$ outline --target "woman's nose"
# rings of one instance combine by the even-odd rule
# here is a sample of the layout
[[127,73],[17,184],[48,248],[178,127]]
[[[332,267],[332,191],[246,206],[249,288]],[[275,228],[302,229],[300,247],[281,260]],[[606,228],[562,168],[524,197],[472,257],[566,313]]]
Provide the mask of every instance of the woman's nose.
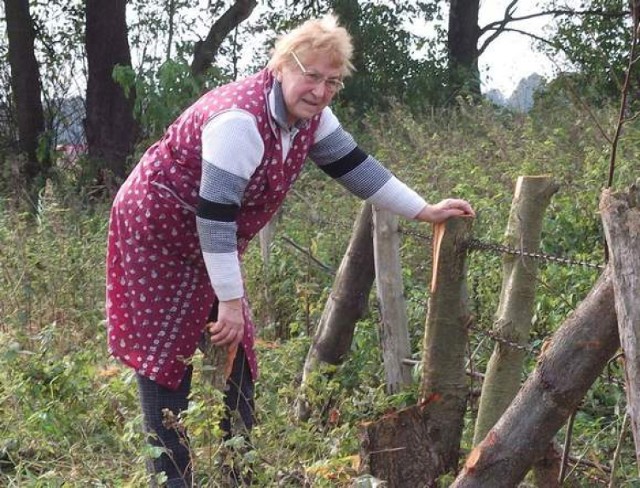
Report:
[[315,85],[314,86],[312,92],[314,95],[320,98],[324,97],[327,91],[325,82],[323,81]]

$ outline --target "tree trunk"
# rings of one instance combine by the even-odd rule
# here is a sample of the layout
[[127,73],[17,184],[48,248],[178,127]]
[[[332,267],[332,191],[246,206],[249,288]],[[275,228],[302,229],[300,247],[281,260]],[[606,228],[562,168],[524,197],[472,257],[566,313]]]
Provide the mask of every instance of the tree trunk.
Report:
[[610,254],[611,265],[613,269],[613,284],[620,341],[624,354],[626,389],[629,414],[635,445],[636,461],[640,469],[640,318],[640,304],[638,300],[640,296],[640,189],[634,185],[628,193],[613,193],[609,190],[605,190],[601,198],[600,207]]
[[469,315],[467,308],[465,255],[460,246],[468,240],[471,223],[469,219],[451,219],[446,223],[436,227],[434,239],[434,275],[423,349],[423,377],[420,403],[407,409],[391,413],[376,421],[362,424],[360,428],[362,470],[386,482],[390,488],[419,487],[435,487],[439,476],[448,471],[453,471],[458,467],[459,449],[468,392],[464,362]]
[[128,93],[112,78],[115,66],[131,67],[131,60],[127,34],[126,13],[126,0],[113,0],[108,2],[97,0],[86,0],[86,43],[88,74],[86,102],[87,106],[85,126],[89,157],[109,172],[101,176],[101,183],[111,184],[111,177],[116,177],[116,184],[126,176],[127,168],[127,160],[132,151],[137,131],[137,126],[132,112],[135,100],[135,90],[131,89]]
[[472,220],[464,218],[454,218],[439,226],[445,230],[441,242],[436,232],[434,238],[433,280],[423,344],[421,401],[426,403],[426,410],[431,420],[431,438],[438,452],[438,474],[457,470],[460,444],[468,394],[468,385],[465,368],[465,355],[467,347],[468,329],[470,318],[466,281],[466,254],[461,246],[469,239],[471,232]]
[[359,427],[360,451],[360,472],[370,474],[384,482],[384,486],[390,488],[404,488],[409,487],[422,488],[438,486],[435,481],[440,474],[441,461],[436,447],[437,439],[432,438],[434,422],[427,413],[428,406],[416,405],[405,409],[390,413],[375,421],[362,423]]
[[250,16],[257,4],[257,0],[236,0],[229,8],[213,25],[204,41],[199,41],[195,44],[194,53],[194,58],[191,65],[191,71],[194,76],[198,77],[203,75],[210,68],[215,57],[222,43],[230,32]]
[[475,96],[480,96],[480,80],[478,64],[478,44],[480,33],[480,29],[478,25],[479,5],[479,0],[451,0],[450,5],[447,42],[450,83],[450,90],[452,97],[461,94],[471,94]]
[[308,352],[303,371],[302,383],[296,405],[298,419],[307,419],[310,413],[306,399],[305,390],[308,385],[309,377],[322,362],[336,365],[343,361],[351,346],[356,323],[364,314],[367,308],[368,300],[375,274],[374,265],[372,230],[372,209],[370,204],[365,203],[356,221],[351,239],[336,276],[333,287],[324,309],[311,347]]
[[[511,255],[503,255],[503,278],[499,304],[494,329],[497,335],[515,344],[523,346],[528,343],[535,296],[535,291],[538,267],[535,258]],[[521,385],[524,358],[526,353],[523,349],[514,348],[505,343],[496,342],[492,356],[489,361],[483,384],[473,442],[476,446],[501,416],[517,393]],[[540,177],[520,177],[517,182],[505,237],[505,245],[532,253],[538,252],[544,214],[552,196],[559,188],[548,175]]]
[[21,174],[27,187],[27,192],[35,203],[33,199],[44,185],[47,171],[50,167],[50,159],[48,155],[48,150],[43,151],[38,158],[38,148],[45,129],[44,113],[41,100],[41,84],[39,70],[34,50],[35,33],[28,0],[4,0],[8,40],[8,54],[11,71],[11,86],[15,103],[18,131],[18,150],[26,156],[25,164],[21,169]]
[[534,482],[535,486],[539,488],[561,488],[559,479],[561,468],[562,457],[557,445],[552,441],[549,445],[543,457],[535,462],[532,469]]
[[374,223],[374,252],[376,285],[382,316],[380,332],[383,359],[386,377],[386,387],[388,393],[396,393],[411,383],[411,370],[407,365],[403,364],[403,360],[410,357],[411,352],[404,295],[403,281],[399,250],[398,217],[390,212],[376,208],[373,215]]
[[514,487],[521,481],[534,462],[543,456],[551,440],[580,402],[603,368],[619,346],[616,321],[611,270],[607,268],[590,293],[554,335],[550,344],[543,350],[537,366],[505,413],[482,441],[469,455],[463,469],[451,488]]

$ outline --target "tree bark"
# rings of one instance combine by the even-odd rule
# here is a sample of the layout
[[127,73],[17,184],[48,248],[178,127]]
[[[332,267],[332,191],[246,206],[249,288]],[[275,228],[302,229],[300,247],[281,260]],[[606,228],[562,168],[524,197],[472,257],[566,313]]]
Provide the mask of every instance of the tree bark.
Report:
[[[503,255],[503,277],[502,286],[494,330],[498,335],[512,343],[522,346],[528,344],[534,302],[538,267],[535,258],[523,256]],[[480,442],[506,409],[520,388],[524,361],[526,352],[522,349],[516,348],[504,343],[497,342],[488,364],[483,384],[473,442],[475,446]],[[552,196],[559,188],[548,175],[538,177],[520,177],[517,182],[505,237],[505,245],[532,253],[538,252],[544,214]]]
[[390,488],[419,487],[436,487],[440,476],[447,471],[453,471],[457,468],[468,389],[464,364],[469,316],[467,308],[465,253],[461,245],[468,240],[471,221],[467,219],[451,219],[446,223],[435,227],[432,289],[424,341],[422,365],[423,377],[419,403],[412,407],[388,414],[376,421],[363,423],[359,428],[361,471],[369,473],[386,483]]
[[365,203],[356,221],[351,239],[336,276],[333,287],[322,314],[312,345],[309,350],[304,364],[302,383],[296,405],[296,414],[299,419],[307,419],[310,413],[306,399],[305,390],[308,386],[309,377],[322,362],[336,365],[343,361],[351,346],[356,323],[364,314],[367,308],[369,296],[375,275],[372,230],[372,209],[370,204]]
[[473,220],[462,218],[454,218],[441,225],[445,227],[441,242],[438,236],[434,235],[433,280],[423,343],[422,378],[420,393],[421,402],[426,403],[426,410],[431,420],[431,438],[438,453],[437,474],[458,470],[459,452],[467,400],[469,392],[465,368],[465,355],[467,347],[468,329],[470,318],[466,280],[466,253],[462,246],[469,239]]
[[611,270],[607,268],[590,293],[554,335],[550,344],[543,350],[537,366],[505,413],[482,441],[469,455],[463,469],[451,488],[510,487],[517,486],[535,461],[542,457],[552,438],[579,404],[583,397],[619,346],[616,321]]
[[210,68],[215,57],[222,43],[230,32],[250,16],[257,4],[257,0],[236,0],[229,8],[212,26],[205,40],[196,42],[194,50],[194,58],[191,65],[191,71],[193,75],[197,77],[201,76]]
[[130,52],[127,34],[126,13],[126,0],[114,0],[107,2],[99,0],[86,0],[86,43],[88,74],[86,102],[87,108],[85,127],[89,157],[109,173],[103,174],[100,182],[109,184],[112,177],[116,178],[115,185],[126,176],[128,158],[132,152],[137,132],[137,127],[133,113],[135,98],[135,90],[131,89],[128,93],[113,79],[113,71],[116,66],[131,66]]
[[26,156],[25,164],[21,169],[21,174],[27,187],[28,194],[32,197],[36,196],[38,192],[44,185],[46,174],[50,166],[50,159],[48,155],[48,150],[42,152],[39,159],[38,154],[38,148],[45,131],[44,113],[41,98],[41,85],[39,69],[34,50],[35,33],[28,0],[4,0],[8,40],[8,54],[11,71],[11,87],[15,103],[18,132],[18,150]]
[[478,64],[478,43],[481,30],[478,25],[479,15],[479,0],[450,0],[447,47],[450,79],[450,91],[453,96],[460,94],[469,93],[475,96],[480,96],[480,80]]
[[635,445],[636,461],[640,470],[640,321],[640,305],[638,299],[640,295],[640,189],[634,185],[627,193],[614,193],[609,190],[603,192],[600,203],[600,210],[610,254],[610,260],[613,271],[613,283],[619,335],[624,357],[627,403]]
[[424,488],[437,486],[436,480],[440,474],[441,461],[438,450],[435,445],[437,441],[433,436],[434,422],[428,414],[426,405],[415,405],[406,409],[392,412],[373,422],[364,422],[359,426],[360,454],[361,463],[359,468],[361,473],[368,473],[383,481],[386,488],[403,488],[407,487]]
[[385,482],[390,488],[419,487],[436,487],[439,476],[448,471],[454,471],[457,467],[468,388],[464,364],[469,316],[466,302],[465,267],[465,255],[461,245],[467,241],[471,223],[469,219],[451,219],[446,223],[436,227],[434,239],[434,274],[423,351],[423,378],[421,388],[421,399],[418,405],[389,414],[374,422],[363,423],[360,427],[359,434],[361,441],[360,455],[362,460],[361,471],[369,473]]
[[411,370],[407,365],[403,364],[403,360],[410,357],[411,352],[404,295],[403,281],[399,250],[398,217],[390,212],[375,208],[373,217],[374,223],[374,252],[376,285],[381,311],[381,319],[380,332],[382,353],[386,377],[386,388],[388,393],[396,393],[411,383]]

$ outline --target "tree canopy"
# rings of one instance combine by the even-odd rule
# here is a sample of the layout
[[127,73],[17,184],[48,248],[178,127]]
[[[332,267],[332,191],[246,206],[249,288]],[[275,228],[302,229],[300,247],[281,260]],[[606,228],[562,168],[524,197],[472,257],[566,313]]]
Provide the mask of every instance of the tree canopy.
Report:
[[[148,2],[137,0],[126,2],[126,14],[101,33],[98,24],[90,24],[91,2],[80,0],[4,0],[5,16],[9,22],[10,5],[19,4],[28,10],[33,23],[33,51],[40,75],[29,86],[34,93],[39,93],[44,107],[43,123],[30,129],[41,140],[52,140],[51,148],[62,143],[84,144],[86,140],[68,141],[61,134],[69,134],[68,126],[86,129],[89,155],[106,158],[108,170],[121,178],[131,157],[134,143],[157,137],[178,113],[205,89],[244,75],[264,65],[277,35],[305,19],[334,11],[353,36],[356,52],[354,61],[356,71],[336,101],[336,106],[359,115],[387,109],[391,103],[401,103],[416,111],[454,104],[459,96],[481,97],[478,61],[490,43],[505,32],[518,32],[538,40],[540,49],[564,62],[558,68],[589,80],[594,93],[603,100],[618,93],[630,40],[628,8],[623,0],[585,0],[573,9],[556,0],[547,0],[536,14],[519,15],[520,0],[510,1],[501,19],[478,25],[479,1],[410,0],[405,2],[383,2],[372,0],[230,0],[190,2],[183,0]],[[16,132],[18,116],[30,111],[13,84],[5,83],[1,99],[3,148],[19,148],[15,141],[26,140],[26,128]],[[109,70],[124,101],[117,115],[103,97],[90,95],[107,89],[91,77],[91,67],[102,63]],[[516,21],[543,15],[550,19],[551,32],[547,38],[515,28]],[[91,129],[97,125],[119,127],[133,108],[139,130],[125,129],[123,133],[137,135],[128,143],[115,130],[110,134]],[[71,96],[87,104],[83,113],[72,115],[68,109]],[[106,32],[124,32],[129,45],[108,40]],[[9,56],[11,37],[0,39],[0,55]],[[111,47],[118,45],[118,53],[105,57],[111,51],[92,48],[102,42]],[[0,75],[5,79],[20,77],[13,64],[11,73],[0,68]],[[31,160],[45,157],[32,152]]]

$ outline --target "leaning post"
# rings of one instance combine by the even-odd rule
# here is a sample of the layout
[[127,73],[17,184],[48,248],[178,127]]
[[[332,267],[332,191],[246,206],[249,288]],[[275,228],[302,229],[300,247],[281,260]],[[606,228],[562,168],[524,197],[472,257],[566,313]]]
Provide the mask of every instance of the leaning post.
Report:
[[621,346],[624,353],[624,362],[628,411],[635,444],[636,460],[640,472],[640,303],[638,299],[640,293],[640,180],[625,193],[615,193],[609,190],[603,192],[600,203],[600,208],[610,255],[610,263],[613,270],[613,283],[616,313],[618,318],[618,330]]
[[503,259],[503,277],[499,303],[494,324],[494,332],[506,341],[496,343],[485,373],[474,434],[474,445],[478,444],[497,421],[520,389],[525,356],[524,346],[528,344],[535,299],[538,265],[536,259],[525,254],[536,254],[539,249],[544,215],[553,194],[557,192],[558,186],[550,176],[522,176],[518,178],[516,185],[505,236],[505,245],[523,251],[521,255],[504,254]]
[[350,350],[356,323],[364,314],[367,309],[369,296],[374,279],[374,265],[372,231],[372,205],[365,202],[355,223],[352,236],[335,278],[332,290],[326,303],[311,346],[307,354],[303,370],[302,382],[295,404],[296,417],[300,420],[306,420],[310,414],[310,407],[307,401],[306,389],[308,388],[311,375],[319,370],[323,364],[339,365],[345,358]]

